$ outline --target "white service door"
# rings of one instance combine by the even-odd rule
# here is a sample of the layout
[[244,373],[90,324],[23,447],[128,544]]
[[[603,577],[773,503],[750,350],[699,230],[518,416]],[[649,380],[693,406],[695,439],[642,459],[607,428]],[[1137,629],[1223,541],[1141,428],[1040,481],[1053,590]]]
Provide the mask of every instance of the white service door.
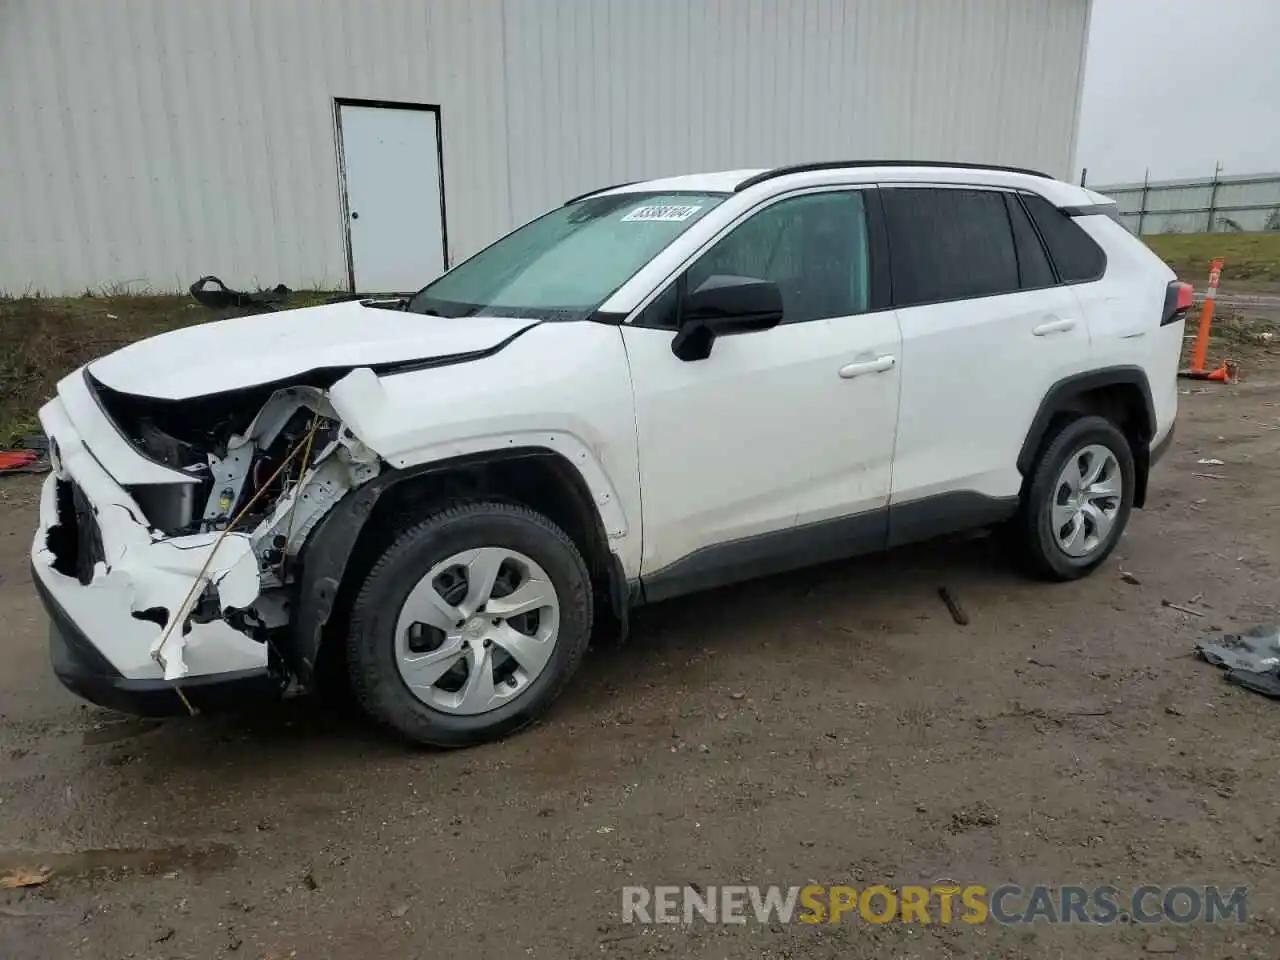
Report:
[[436,114],[429,110],[340,104],[339,115],[346,193],[350,250],[355,291],[362,293],[386,293],[415,291],[445,271],[440,159]]

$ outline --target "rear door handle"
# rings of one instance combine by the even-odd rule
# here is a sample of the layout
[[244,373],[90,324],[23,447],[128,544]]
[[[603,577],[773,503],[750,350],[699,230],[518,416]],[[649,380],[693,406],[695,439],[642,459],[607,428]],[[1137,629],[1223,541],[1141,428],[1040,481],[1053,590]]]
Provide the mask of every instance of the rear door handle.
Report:
[[893,368],[897,359],[892,355],[883,355],[872,360],[850,363],[840,368],[839,376],[844,379],[850,379],[864,374],[884,372]]
[[1043,336],[1055,333],[1071,331],[1078,322],[1074,319],[1056,319],[1041,324],[1032,329],[1033,334],[1037,336]]

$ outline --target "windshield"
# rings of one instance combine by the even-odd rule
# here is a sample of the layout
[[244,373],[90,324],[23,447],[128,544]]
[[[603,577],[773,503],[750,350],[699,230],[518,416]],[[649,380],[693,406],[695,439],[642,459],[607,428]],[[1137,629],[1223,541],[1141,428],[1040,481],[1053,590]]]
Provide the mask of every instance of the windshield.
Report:
[[523,226],[428,285],[410,300],[407,311],[451,317],[474,316],[511,316],[550,320],[572,320],[586,317],[669,243],[722,201],[725,195],[705,193],[635,193],[588,197],[555,210]]

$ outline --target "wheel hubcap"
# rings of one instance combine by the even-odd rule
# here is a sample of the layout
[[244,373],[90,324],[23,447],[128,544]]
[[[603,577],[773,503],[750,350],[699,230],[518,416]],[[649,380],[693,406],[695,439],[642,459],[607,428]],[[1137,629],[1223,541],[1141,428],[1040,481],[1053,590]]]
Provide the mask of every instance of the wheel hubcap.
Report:
[[1051,523],[1057,545],[1066,554],[1075,558],[1087,557],[1106,546],[1112,533],[1122,500],[1123,481],[1119,463],[1114,453],[1104,445],[1092,444],[1080,449],[1066,462],[1054,488],[1054,498],[1051,507]]
[[559,600],[549,576],[535,561],[520,552],[500,547],[485,547],[458,553],[436,564],[411,590],[400,611],[395,629],[395,650],[400,675],[413,694],[433,708],[452,714],[471,715],[494,710],[522,694],[544,669],[554,650],[559,624]]

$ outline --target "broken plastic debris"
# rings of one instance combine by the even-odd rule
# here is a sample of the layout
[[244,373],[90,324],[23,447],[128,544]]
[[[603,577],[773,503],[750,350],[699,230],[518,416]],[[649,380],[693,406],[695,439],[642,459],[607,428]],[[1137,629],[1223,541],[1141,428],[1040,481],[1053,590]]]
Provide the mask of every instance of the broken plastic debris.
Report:
[[1205,465],[1213,465],[1217,466],[1224,465],[1224,461],[1216,458],[1202,458],[1197,461],[1198,464]]
[[1197,653],[1207,661],[1227,670],[1226,680],[1270,697],[1280,698],[1280,626],[1269,624],[1252,627],[1243,634],[1225,634],[1218,638],[1197,643]]
[[50,468],[49,460],[36,450],[20,449],[18,450],[0,450],[0,472],[9,473],[40,473],[47,472]]

